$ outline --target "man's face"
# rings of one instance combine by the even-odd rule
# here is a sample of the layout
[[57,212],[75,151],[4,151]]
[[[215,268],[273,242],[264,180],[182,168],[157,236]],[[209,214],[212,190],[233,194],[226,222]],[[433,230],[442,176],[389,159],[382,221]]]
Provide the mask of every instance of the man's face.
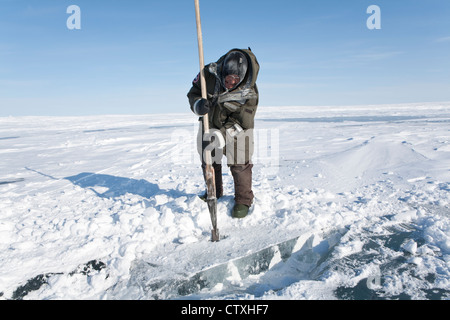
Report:
[[239,83],[240,79],[238,75],[229,75],[225,77],[225,88],[229,90],[233,88]]

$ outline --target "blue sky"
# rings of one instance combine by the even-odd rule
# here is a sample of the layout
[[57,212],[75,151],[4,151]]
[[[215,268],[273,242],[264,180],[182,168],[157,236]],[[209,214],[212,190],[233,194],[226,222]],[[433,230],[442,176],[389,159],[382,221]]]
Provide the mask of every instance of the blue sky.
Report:
[[[261,106],[342,105],[427,102],[434,101],[450,101],[450,0],[291,0],[268,1],[256,0],[232,0],[228,1],[200,0],[206,63],[216,60],[231,48],[252,48],[260,63],[261,70],[258,82]],[[45,115],[144,114],[189,111],[186,94],[199,69],[195,21],[194,0],[153,1],[133,0],[102,1],[98,0],[0,0],[0,116]],[[81,8],[81,30],[68,30],[66,22],[70,15],[66,13],[67,6],[75,4]],[[381,10],[381,30],[368,30],[366,22],[371,15],[365,12],[370,5],[378,5]]]

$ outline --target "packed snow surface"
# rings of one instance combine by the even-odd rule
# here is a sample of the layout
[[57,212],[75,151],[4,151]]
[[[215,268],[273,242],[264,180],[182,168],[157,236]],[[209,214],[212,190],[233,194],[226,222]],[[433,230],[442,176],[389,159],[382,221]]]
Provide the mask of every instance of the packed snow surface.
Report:
[[211,222],[206,204],[196,196],[205,191],[195,143],[198,125],[196,117],[190,113],[132,116],[53,117],[0,117],[0,299],[450,299],[450,103],[423,104],[337,107],[260,107],[257,114],[253,182],[255,200],[248,217],[239,221],[231,217],[234,190],[232,176],[224,165],[224,197],[218,201],[218,225],[222,239],[211,243]]

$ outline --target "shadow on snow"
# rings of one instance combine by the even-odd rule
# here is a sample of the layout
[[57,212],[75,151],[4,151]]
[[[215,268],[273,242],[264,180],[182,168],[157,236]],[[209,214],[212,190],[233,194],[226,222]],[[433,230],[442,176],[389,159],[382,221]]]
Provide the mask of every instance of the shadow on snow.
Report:
[[84,172],[77,175],[63,178],[80,187],[92,190],[97,196],[104,198],[116,198],[128,194],[132,194],[148,198],[160,193],[166,194],[173,197],[189,196],[190,195],[177,190],[161,190],[157,184],[151,183],[143,179],[135,179],[95,173]]

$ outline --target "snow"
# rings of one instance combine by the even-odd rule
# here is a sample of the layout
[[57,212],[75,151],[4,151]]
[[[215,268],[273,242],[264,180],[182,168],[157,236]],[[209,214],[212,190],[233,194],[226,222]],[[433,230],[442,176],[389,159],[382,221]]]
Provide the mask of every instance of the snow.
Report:
[[420,104],[332,107],[260,107],[257,114],[254,177],[255,202],[248,217],[239,221],[231,218],[234,191],[232,176],[224,165],[224,197],[218,201],[218,225],[222,238],[220,242],[211,243],[211,223],[206,204],[196,196],[205,190],[195,144],[198,125],[196,117],[191,113],[131,116],[41,117],[0,117],[0,299],[384,299],[448,299],[450,295],[450,103],[425,103]]

